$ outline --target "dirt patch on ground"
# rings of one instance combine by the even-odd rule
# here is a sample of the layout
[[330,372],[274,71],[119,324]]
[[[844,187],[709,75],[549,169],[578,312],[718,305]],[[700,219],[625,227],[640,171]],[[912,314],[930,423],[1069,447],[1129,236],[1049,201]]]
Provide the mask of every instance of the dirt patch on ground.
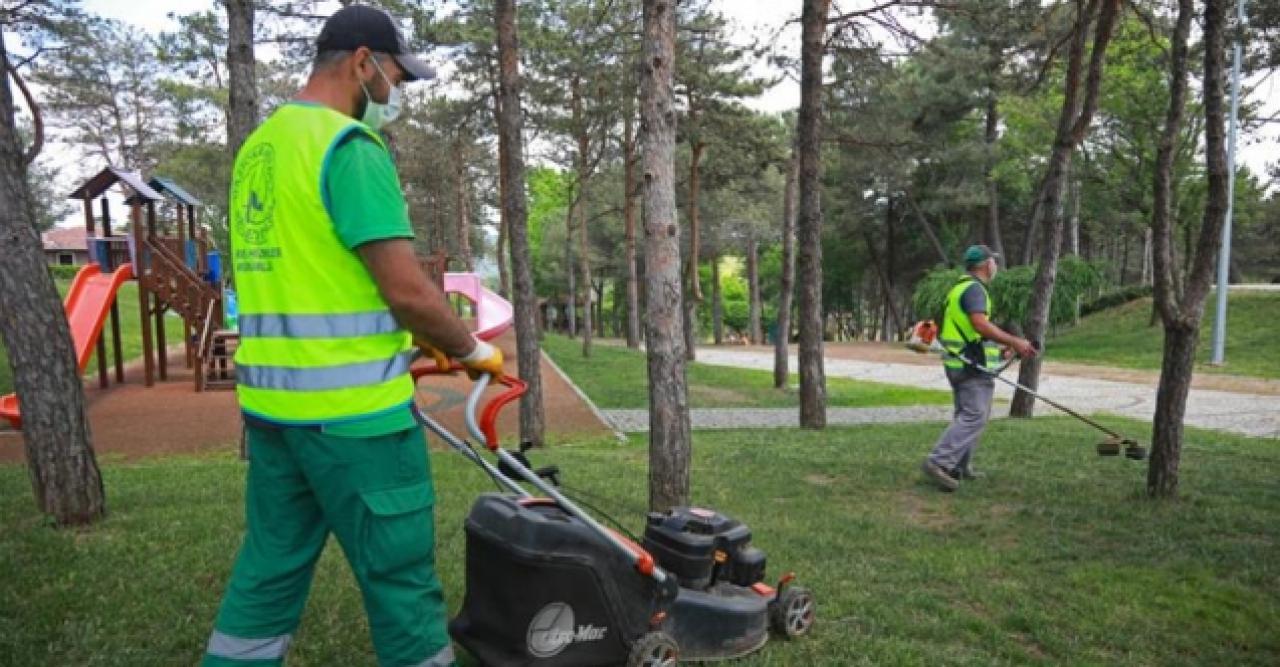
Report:
[[[101,456],[130,458],[234,449],[240,441],[241,423],[234,391],[195,392],[192,371],[183,368],[183,357],[180,350],[170,355],[168,381],[144,388],[141,364],[135,363],[126,368],[125,383],[101,391],[94,386],[86,392],[95,452]],[[541,364],[548,445],[571,440],[611,436],[612,432],[557,373],[545,363]],[[465,433],[463,414],[465,398],[472,384],[463,373],[453,376],[430,376],[419,382],[418,403],[447,428],[457,434]],[[26,460],[21,432],[0,431],[0,462],[16,462]],[[512,404],[498,418],[498,433],[513,443],[518,437],[518,407]],[[507,359],[507,372],[516,372],[514,333],[508,333],[496,341]]]
[[903,516],[912,524],[932,530],[941,530],[954,524],[955,518],[949,504],[943,502],[938,493],[930,489],[925,496],[920,490],[905,489],[898,493],[896,505]]
[[838,482],[839,478],[833,476],[822,474],[811,474],[804,477],[805,481],[813,485],[821,487],[828,487]]

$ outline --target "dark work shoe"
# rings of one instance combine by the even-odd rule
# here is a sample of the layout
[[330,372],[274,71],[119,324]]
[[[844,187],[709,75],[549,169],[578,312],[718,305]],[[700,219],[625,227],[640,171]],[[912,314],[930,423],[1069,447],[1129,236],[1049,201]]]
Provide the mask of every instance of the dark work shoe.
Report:
[[943,468],[927,458],[921,464],[921,471],[934,482],[941,490],[949,492],[955,491],[959,485],[958,481]]
[[950,471],[950,475],[957,480],[971,481],[981,479],[986,477],[985,473],[974,469],[970,466],[959,467]]

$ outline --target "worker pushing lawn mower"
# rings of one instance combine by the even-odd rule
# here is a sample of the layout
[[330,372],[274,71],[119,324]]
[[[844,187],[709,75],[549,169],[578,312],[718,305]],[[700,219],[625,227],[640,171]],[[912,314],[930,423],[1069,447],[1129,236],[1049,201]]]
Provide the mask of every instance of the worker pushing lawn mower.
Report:
[[924,474],[943,491],[956,491],[961,482],[979,479],[983,475],[973,467],[973,456],[989,417],[996,380],[1022,390],[1079,420],[1106,433],[1109,439],[1098,445],[1099,455],[1118,455],[1123,444],[1127,458],[1145,459],[1145,449],[1136,442],[1028,388],[1000,375],[1016,358],[1030,358],[1039,354],[1039,346],[1021,337],[1008,333],[993,323],[993,305],[986,287],[998,272],[997,255],[984,245],[969,246],[964,255],[966,272],[947,293],[940,325],[928,321],[917,323],[907,347],[918,352],[941,352],[947,378],[952,387],[955,410],[952,421],[920,466]]

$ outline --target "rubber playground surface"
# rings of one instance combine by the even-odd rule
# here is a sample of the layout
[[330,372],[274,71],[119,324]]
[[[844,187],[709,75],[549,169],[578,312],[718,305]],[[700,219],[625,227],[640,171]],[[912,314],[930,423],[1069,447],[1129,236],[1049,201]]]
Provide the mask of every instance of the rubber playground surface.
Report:
[[[181,349],[169,353],[169,380],[144,388],[140,363],[126,366],[125,383],[100,390],[96,378],[85,384],[94,450],[99,457],[133,459],[142,457],[236,449],[240,438],[241,423],[235,395],[232,391],[195,392],[192,372],[184,367]],[[548,445],[564,440],[609,437],[613,433],[560,375],[543,359],[542,374]],[[428,376],[418,383],[418,401],[432,417],[457,434],[465,434],[461,410],[471,383],[463,372],[452,376]],[[21,432],[0,429],[0,464],[26,460]],[[518,433],[518,409],[514,404],[503,411],[497,423],[504,441],[514,441]],[[515,373],[515,335],[510,331],[493,341],[503,350],[508,373]],[[432,446],[445,446],[433,439]]]

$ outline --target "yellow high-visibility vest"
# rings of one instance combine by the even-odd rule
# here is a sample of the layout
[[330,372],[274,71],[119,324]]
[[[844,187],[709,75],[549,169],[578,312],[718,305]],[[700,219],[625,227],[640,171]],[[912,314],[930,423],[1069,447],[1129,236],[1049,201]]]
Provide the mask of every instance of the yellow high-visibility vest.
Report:
[[239,304],[240,345],[235,356],[238,398],[244,412],[280,423],[323,424],[368,417],[407,405],[414,391],[409,372],[412,336],[399,326],[359,256],[341,244],[325,204],[324,169],[332,150],[351,132],[364,132],[385,149],[381,139],[363,124],[328,107],[298,103],[283,105],[249,136],[236,157],[229,203],[232,259]]
[[985,286],[971,275],[965,274],[947,294],[943,319],[939,332],[939,341],[949,354],[944,356],[944,366],[951,369],[960,369],[965,367],[965,363],[958,358],[967,343],[979,342],[983,345],[985,366],[989,368],[997,366],[1000,360],[999,348],[984,339],[973,326],[969,316],[961,306],[961,298],[971,284],[977,283],[983,291],[987,305],[987,315],[990,320],[994,315],[994,305]]

